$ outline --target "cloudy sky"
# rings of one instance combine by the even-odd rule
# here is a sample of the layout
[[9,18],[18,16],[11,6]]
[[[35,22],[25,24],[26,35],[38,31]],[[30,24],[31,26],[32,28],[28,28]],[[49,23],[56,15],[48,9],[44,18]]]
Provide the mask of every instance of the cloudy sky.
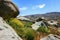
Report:
[[23,16],[27,15],[38,14],[43,14],[49,12],[60,12],[60,0],[12,0],[12,2],[14,2],[18,7],[20,11],[20,14],[19,15]]

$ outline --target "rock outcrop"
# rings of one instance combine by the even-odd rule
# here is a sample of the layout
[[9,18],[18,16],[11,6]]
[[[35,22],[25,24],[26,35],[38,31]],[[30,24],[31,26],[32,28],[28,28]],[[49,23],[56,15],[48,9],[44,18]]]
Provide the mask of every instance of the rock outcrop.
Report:
[[0,0],[0,16],[4,18],[5,19],[13,17],[16,17],[19,13],[19,11],[15,4],[13,3],[9,0]]
[[40,22],[36,22],[32,25],[32,29],[37,30],[40,26],[44,25],[43,26],[47,28],[47,25],[43,22],[45,21],[38,21]]
[[15,5],[15,4],[10,1],[12,0],[0,0],[0,40],[22,40],[17,34],[11,26],[6,23],[3,19],[7,20],[5,19],[9,20],[10,18],[14,18],[19,14],[19,10],[18,9]]
[[5,22],[1,16],[0,18],[0,40],[22,40],[16,33],[12,28],[12,27]]
[[39,40],[60,40],[60,36],[55,35],[51,34],[49,34],[49,35]]

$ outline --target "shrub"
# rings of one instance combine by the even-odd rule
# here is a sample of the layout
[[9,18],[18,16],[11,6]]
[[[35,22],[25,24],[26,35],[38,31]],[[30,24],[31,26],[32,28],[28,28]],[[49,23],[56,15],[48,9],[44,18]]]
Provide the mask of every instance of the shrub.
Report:
[[30,27],[31,29],[32,22],[25,22],[25,27]]
[[34,35],[35,35],[33,30],[28,28],[27,31],[26,36],[27,40],[34,40]]
[[33,28],[30,26],[34,23],[33,22],[25,21],[26,20],[21,20],[24,24],[25,27]]
[[25,38],[25,40],[34,40],[35,35],[35,31],[34,30],[30,28],[25,27],[23,28],[18,29],[20,30],[18,34],[20,37]]
[[37,31],[42,32],[49,33],[51,31],[49,29],[43,26],[40,26]]
[[10,22],[11,22],[19,26],[24,27],[24,24],[19,20],[15,18],[11,18]]
[[21,38],[26,38],[26,40],[33,40],[35,36],[35,31],[31,28],[23,26],[25,24],[21,24],[23,23],[16,19],[10,19],[12,20],[8,20],[10,21],[6,23],[10,24],[13,28]]

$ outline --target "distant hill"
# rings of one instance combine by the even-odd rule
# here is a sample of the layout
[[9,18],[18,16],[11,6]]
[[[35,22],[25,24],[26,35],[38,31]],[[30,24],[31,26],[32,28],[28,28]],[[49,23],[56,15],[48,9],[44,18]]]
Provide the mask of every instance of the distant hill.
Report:
[[24,16],[30,19],[35,20],[35,19],[40,17],[44,17],[48,19],[58,20],[59,19],[60,21],[60,12],[48,12],[50,13],[40,14],[30,15]]

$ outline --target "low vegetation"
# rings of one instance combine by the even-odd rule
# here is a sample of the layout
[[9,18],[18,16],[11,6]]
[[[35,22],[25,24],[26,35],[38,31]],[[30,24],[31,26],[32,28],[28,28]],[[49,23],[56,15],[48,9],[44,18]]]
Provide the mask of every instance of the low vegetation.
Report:
[[37,31],[45,33],[49,33],[50,31],[47,27],[41,26],[40,26]]
[[24,21],[21,20],[24,24],[25,27],[30,27],[31,29],[31,25],[34,23],[26,21],[22,20]]
[[[16,31],[19,36],[25,40],[34,40],[35,35],[35,31],[31,28],[26,26],[23,26],[31,23],[27,23],[25,24],[21,21],[15,18],[12,18],[8,21],[7,22],[8,24],[12,26],[12,28]],[[29,24],[29,26],[30,26],[30,25]]]
[[[6,21],[8,24],[12,26],[12,27],[23,40],[39,40],[41,36],[42,37],[43,37],[51,33],[54,34],[60,35],[59,32],[60,34],[60,30],[59,30],[55,29],[57,30],[53,29],[54,27],[49,28],[42,26],[39,27],[37,31],[34,31],[31,27],[31,26],[33,23],[32,22],[28,22],[16,19],[17,18],[11,18],[10,20]],[[53,30],[54,30],[54,31],[53,32]],[[38,34],[38,32],[39,32],[39,33]]]

